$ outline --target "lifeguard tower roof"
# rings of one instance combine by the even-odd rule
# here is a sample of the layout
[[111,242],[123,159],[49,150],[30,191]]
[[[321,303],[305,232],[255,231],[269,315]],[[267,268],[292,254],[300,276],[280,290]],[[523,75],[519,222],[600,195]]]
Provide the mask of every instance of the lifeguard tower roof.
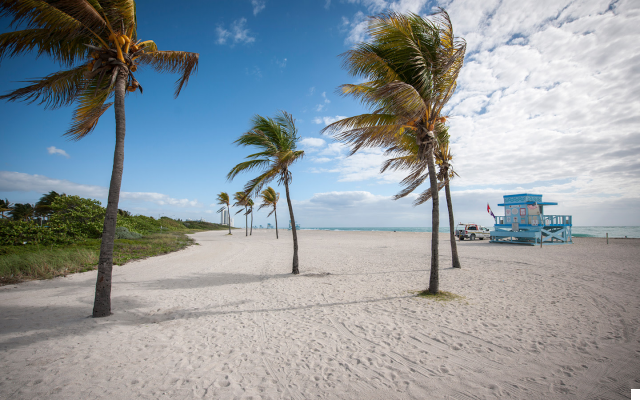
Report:
[[503,198],[505,203],[499,204],[497,206],[507,206],[524,204],[531,205],[558,205],[558,202],[542,202],[542,195],[538,194],[532,194],[524,193],[526,194],[504,195]]

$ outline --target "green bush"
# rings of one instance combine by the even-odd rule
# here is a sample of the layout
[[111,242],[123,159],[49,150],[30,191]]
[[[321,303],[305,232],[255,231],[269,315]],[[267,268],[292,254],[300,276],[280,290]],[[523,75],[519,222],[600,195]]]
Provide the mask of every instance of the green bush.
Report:
[[86,238],[97,238],[101,237],[106,210],[101,205],[99,201],[91,199],[82,198],[78,196],[70,196],[64,195],[56,198],[53,202],[51,206],[53,213],[47,224],[67,233],[65,234],[73,239],[80,240]]
[[58,226],[41,226],[32,221],[13,221],[0,224],[0,246],[12,245],[35,244],[64,244],[73,242],[73,237],[69,236],[65,229]]
[[120,227],[116,227],[116,239],[138,239],[142,237],[142,235],[138,233],[134,232],[130,232],[127,228],[123,226],[118,226]]

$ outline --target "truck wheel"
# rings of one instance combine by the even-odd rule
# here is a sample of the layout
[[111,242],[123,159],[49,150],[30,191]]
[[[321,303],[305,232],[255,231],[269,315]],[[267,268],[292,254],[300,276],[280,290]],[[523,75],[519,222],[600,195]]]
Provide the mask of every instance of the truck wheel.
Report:
[[459,240],[462,241],[464,240],[464,237],[463,236],[459,236]]
[[476,238],[475,234],[471,234],[470,236],[470,240],[475,240]]

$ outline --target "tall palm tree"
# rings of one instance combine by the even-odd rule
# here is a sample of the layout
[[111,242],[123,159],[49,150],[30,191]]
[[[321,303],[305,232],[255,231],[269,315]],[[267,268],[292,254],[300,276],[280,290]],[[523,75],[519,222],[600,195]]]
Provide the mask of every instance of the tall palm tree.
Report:
[[230,222],[231,221],[230,214],[230,199],[228,193],[224,192],[222,192],[218,194],[217,199],[217,204],[223,205],[223,207],[222,208],[218,210],[218,214],[224,210],[224,206],[226,206],[227,213],[228,217],[228,223],[229,235],[232,235],[231,231]]
[[7,200],[9,199],[3,199],[5,200],[0,199],[0,217],[1,215],[2,219],[9,218],[3,214],[6,212],[12,210],[12,204]]
[[[426,162],[419,157],[419,149],[411,133],[406,133],[399,141],[397,145],[386,150],[385,154],[395,156],[386,160],[381,168],[381,172],[388,170],[410,170],[410,174],[401,183],[406,187],[393,198],[396,199],[405,197],[425,181],[428,176],[428,167]],[[455,240],[455,228],[449,184],[450,179],[457,175],[451,166],[450,137],[448,133],[448,127],[442,123],[438,122],[434,128],[438,146],[434,149],[435,161],[439,168],[437,176],[438,182],[438,191],[445,189],[448,209],[452,258],[452,268],[461,268],[457,250],[457,244]],[[428,188],[415,199],[414,206],[420,205],[432,198],[431,188]]]
[[[244,191],[239,191],[234,194],[234,199],[236,202],[232,205],[235,207],[244,207],[245,217],[245,224],[246,236],[248,236],[248,218],[247,209],[248,205],[247,200],[247,195]],[[242,208],[240,211],[236,212],[236,215],[243,211]]]
[[240,163],[233,167],[227,176],[228,180],[233,180],[240,172],[248,172],[254,169],[261,169],[261,174],[247,183],[244,189],[247,194],[258,194],[263,186],[276,179],[278,183],[284,185],[292,226],[292,232],[294,248],[292,267],[292,274],[299,274],[298,251],[298,243],[293,210],[290,197],[289,186],[292,180],[292,175],[289,169],[292,164],[304,157],[304,151],[297,150],[297,144],[300,139],[292,115],[282,110],[275,118],[271,118],[255,115],[251,121],[251,129],[247,132],[242,134],[234,143],[241,146],[249,146],[257,148],[258,152],[247,156],[248,160]]
[[355,48],[342,54],[344,66],[351,75],[366,79],[364,83],[341,85],[342,94],[361,100],[364,105],[373,108],[373,112],[340,120],[326,127],[323,131],[332,133],[337,140],[351,145],[353,154],[362,148],[371,147],[389,148],[396,145],[402,136],[411,133],[418,148],[418,155],[427,165],[432,195],[432,221],[431,270],[428,291],[435,295],[439,290],[438,258],[439,230],[439,202],[434,154],[436,139],[434,132],[436,123],[443,122],[441,113],[455,90],[458,75],[463,63],[466,45],[464,40],[454,38],[452,25],[447,12],[442,9],[427,20],[416,14],[387,13],[370,18],[367,31],[372,41],[358,44]]
[[258,211],[265,207],[273,207],[273,209],[268,215],[268,217],[275,213],[275,220],[276,236],[278,240],[277,212],[276,211],[277,203],[279,200],[280,193],[275,192],[273,188],[269,186],[269,187],[261,192],[260,197],[262,200],[262,204],[259,206]]
[[56,198],[60,196],[57,192],[51,190],[48,194],[44,194],[35,205],[35,215],[40,218],[41,225],[44,218],[49,218],[53,212],[51,206]]
[[[199,54],[176,51],[158,51],[156,44],[150,40],[144,41],[138,40],[135,0],[51,0],[47,1],[15,0],[11,1],[3,0],[0,4],[0,15],[13,17],[12,25],[25,29],[0,35],[0,57],[17,55],[35,50],[41,55],[46,54],[66,68],[40,79],[30,80],[31,84],[0,97],[12,101],[18,100],[37,101],[49,108],[56,108],[77,103],[71,128],[64,134],[74,140],[80,140],[94,130],[99,119],[110,106],[114,105],[116,125],[116,144],[98,267],[93,317],[104,317],[111,314],[111,285],[113,252],[118,204],[123,170],[125,127],[125,94],[143,89],[132,73],[140,66],[148,66],[160,72],[182,73],[176,84],[176,98],[197,67]],[[106,103],[111,97],[115,101]]]

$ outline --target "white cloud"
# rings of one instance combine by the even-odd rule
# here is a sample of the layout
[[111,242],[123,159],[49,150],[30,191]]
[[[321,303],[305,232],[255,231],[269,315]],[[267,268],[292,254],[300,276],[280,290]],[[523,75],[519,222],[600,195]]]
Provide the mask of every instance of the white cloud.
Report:
[[[485,187],[482,197],[495,189],[497,197],[517,189],[542,193],[551,200],[565,201],[580,209],[584,216],[583,225],[593,224],[600,207],[611,209],[607,204],[625,204],[640,200],[640,136],[638,111],[640,107],[640,50],[636,44],[640,33],[640,19],[637,2],[623,0],[613,3],[608,0],[561,1],[479,2],[472,0],[440,1],[450,13],[455,33],[467,40],[467,57],[458,82],[458,89],[444,112],[450,115],[454,167],[461,177],[456,179],[456,187],[468,190]],[[339,173],[339,180],[385,179],[376,174],[376,154],[370,152],[352,166],[342,160],[329,171]],[[431,12],[423,2],[352,1],[362,5],[370,15],[381,8],[413,7],[412,11]],[[351,40],[361,40],[355,19],[345,19]],[[621,219],[619,224],[637,224],[640,214],[636,205],[628,223]],[[320,124],[324,121],[317,117],[314,122]]]
[[[103,186],[79,184],[66,180],[53,179],[42,175],[33,175],[25,173],[6,171],[0,171],[0,192],[29,192],[46,193],[53,190],[59,193],[65,193],[69,195],[76,195],[99,199],[106,199],[108,195],[108,188]],[[149,192],[121,192],[120,197],[121,201],[126,200],[137,202],[150,202],[159,205],[168,205],[178,207],[201,207],[202,205],[198,200],[180,199],[176,199],[164,194]]]
[[58,154],[63,156],[67,158],[71,158],[70,157],[66,151],[61,149],[56,148],[55,146],[50,146],[52,147],[48,147],[47,150],[49,154]]
[[323,102],[323,103],[317,105],[315,109],[318,112],[320,112],[327,108],[325,107],[332,102],[326,97],[326,92],[322,92]]
[[309,148],[315,148],[322,147],[326,145],[326,141],[320,138],[315,138],[307,137],[309,138],[304,138],[300,140],[300,144],[304,147]]
[[254,42],[255,38],[250,35],[250,30],[244,27],[247,21],[245,18],[242,18],[233,22],[229,30],[220,25],[216,27],[217,40],[216,43],[221,45],[226,44],[229,40],[232,45],[240,43],[248,44]]
[[266,1],[264,0],[251,0],[251,3],[253,7],[253,12],[254,16],[258,16],[256,15],[263,10],[266,6]]
[[248,75],[253,76],[258,80],[262,78],[262,74],[261,69],[257,66],[255,66],[251,68],[245,68],[245,73]]
[[284,59],[280,61],[281,60],[276,60],[276,64],[281,68],[285,68],[287,63],[287,58],[284,58]]
[[309,90],[308,94],[306,95],[311,96],[313,95],[315,91],[315,87],[311,87]]
[[331,124],[332,123],[342,119],[347,118],[346,116],[342,116],[338,115],[333,117],[329,116],[321,117],[315,117],[312,121],[313,123],[318,124],[323,124],[326,126]]
[[315,158],[311,158],[311,162],[318,163],[326,163],[332,161],[332,159],[331,158],[323,157],[317,157]]

